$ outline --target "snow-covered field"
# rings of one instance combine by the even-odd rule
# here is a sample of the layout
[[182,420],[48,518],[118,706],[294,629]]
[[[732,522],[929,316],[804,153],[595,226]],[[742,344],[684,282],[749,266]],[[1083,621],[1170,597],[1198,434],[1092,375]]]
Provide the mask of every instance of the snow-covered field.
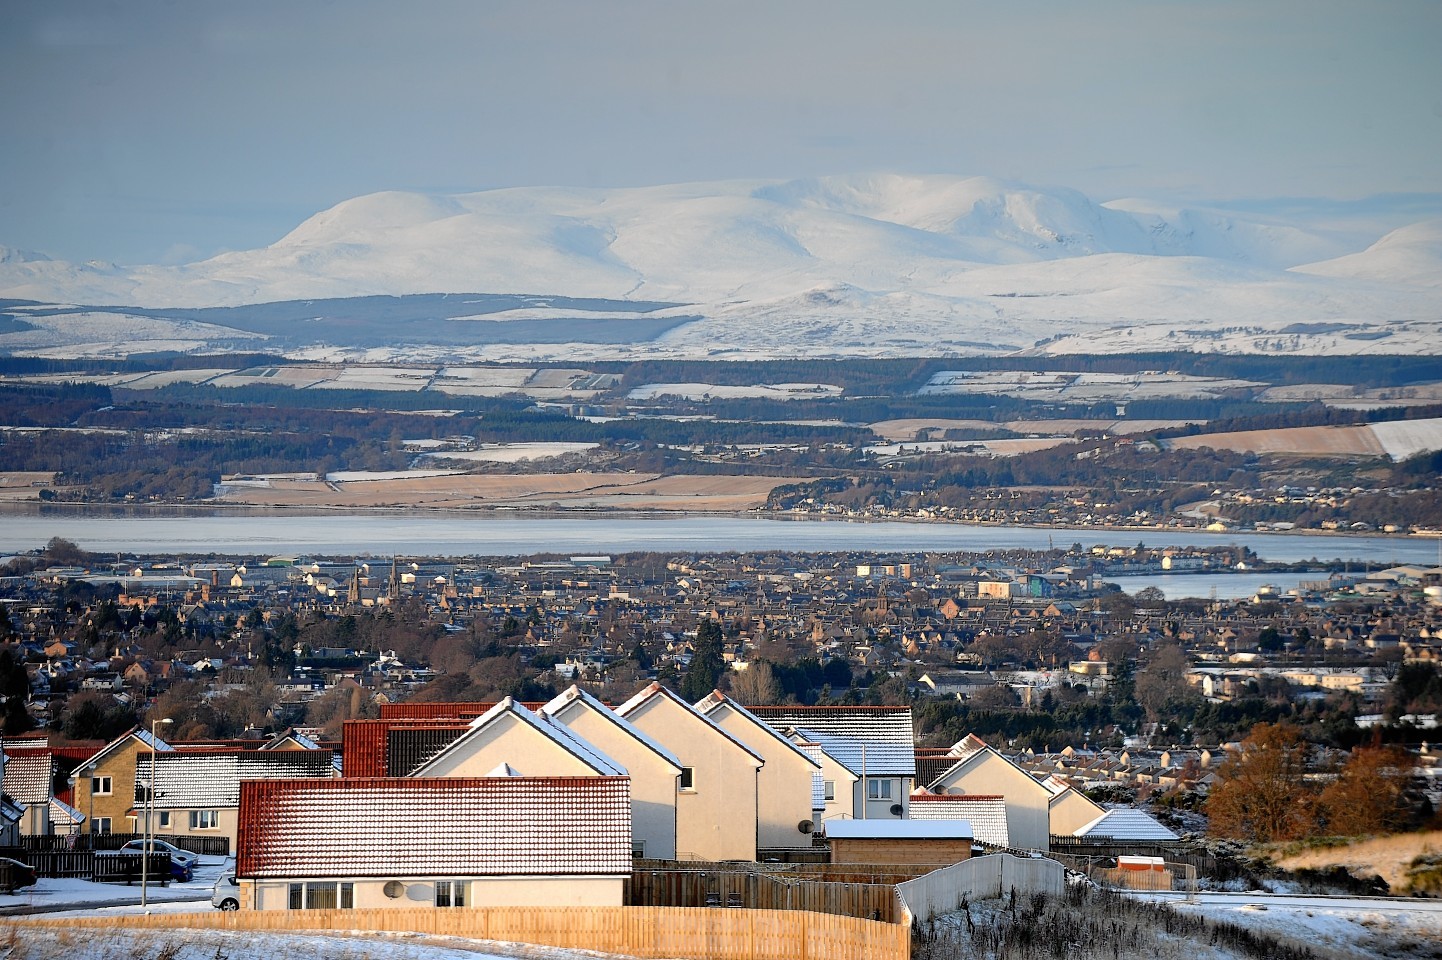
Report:
[[478,449],[471,451],[444,451],[420,454],[421,459],[506,463],[545,459],[594,449],[600,446],[594,442],[519,442],[511,443],[482,444]]
[[694,400],[727,399],[757,397],[779,400],[812,399],[839,396],[842,392],[842,387],[826,384],[783,383],[779,384],[726,385],[698,383],[663,383],[645,385],[632,390],[627,397],[632,400],[652,400],[662,397],[677,397]]

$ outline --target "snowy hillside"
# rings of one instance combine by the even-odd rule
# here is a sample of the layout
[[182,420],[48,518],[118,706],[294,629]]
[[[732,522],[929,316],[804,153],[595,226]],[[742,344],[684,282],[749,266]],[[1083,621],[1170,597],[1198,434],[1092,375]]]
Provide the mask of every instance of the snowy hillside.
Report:
[[[1185,338],[1196,342],[1161,344],[1161,349],[1441,352],[1438,269],[1442,222],[1418,224],[1382,237],[1343,230],[1318,230],[1270,216],[1185,208],[1131,199],[1099,204],[1070,189],[1044,189],[986,178],[881,174],[777,182],[732,181],[624,189],[518,188],[445,196],[387,192],[352,199],[311,217],[271,246],[175,267],[67,263],[0,255],[0,296],[63,303],[193,308],[374,295],[477,292],[674,303],[678,324],[646,341],[667,355],[887,354],[1005,352],[1026,349],[1141,349],[1117,340],[1115,329],[1133,329],[1145,341]],[[622,355],[629,347],[611,337],[601,346],[558,346],[555,334],[529,345],[510,342],[510,356]],[[106,338],[94,325],[68,339],[93,345]],[[343,353],[352,346],[333,336],[310,345]],[[13,342],[0,333],[0,350],[32,348]]]

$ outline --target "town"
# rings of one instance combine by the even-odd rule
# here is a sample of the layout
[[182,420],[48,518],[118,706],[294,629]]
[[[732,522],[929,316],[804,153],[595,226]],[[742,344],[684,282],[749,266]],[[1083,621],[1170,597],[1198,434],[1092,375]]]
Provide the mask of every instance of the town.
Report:
[[[1263,566],[1246,548],[1148,548],[1143,544],[969,554],[633,554],[451,559],[390,557],[98,558],[59,538],[0,567],[5,825],[9,855],[41,860],[58,844],[96,851],[151,834],[202,852],[235,855],[235,909],[385,909],[397,906],[768,906],[756,870],[796,881],[805,909],[869,920],[894,920],[892,898],[837,892],[869,864],[888,863],[883,890],[990,856],[1037,856],[1105,883],[1198,887],[1240,869],[1218,849],[1231,838],[1289,840],[1317,831],[1367,835],[1434,826],[1442,795],[1442,752],[1433,741],[1442,698],[1442,567],[1306,573],[1295,589],[1262,588],[1246,599],[1169,599],[1155,586],[1123,593],[1107,579],[1161,571],[1204,573]],[[1312,819],[1270,826],[1235,793],[1248,758],[1279,743],[1303,757],[1289,789],[1311,796]],[[1392,893],[1436,891],[1431,861],[1393,882]],[[1060,890],[1062,872],[1034,879],[1038,890]],[[397,836],[428,836],[430,845],[396,847]]]

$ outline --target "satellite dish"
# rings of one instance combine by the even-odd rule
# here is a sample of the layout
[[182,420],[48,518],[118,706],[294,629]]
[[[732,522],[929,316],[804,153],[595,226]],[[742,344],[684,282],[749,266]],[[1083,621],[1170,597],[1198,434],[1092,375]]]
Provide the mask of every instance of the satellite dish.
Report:
[[903,812],[903,806],[899,803],[895,803],[891,805],[890,810],[891,815],[896,816],[901,816]]
[[399,899],[405,892],[405,885],[401,882],[397,880],[393,880],[386,883],[383,888],[383,892],[386,897],[392,899]]
[[813,832],[814,828],[814,824],[812,820],[808,819],[803,819],[798,824],[798,831],[804,834],[809,834]]

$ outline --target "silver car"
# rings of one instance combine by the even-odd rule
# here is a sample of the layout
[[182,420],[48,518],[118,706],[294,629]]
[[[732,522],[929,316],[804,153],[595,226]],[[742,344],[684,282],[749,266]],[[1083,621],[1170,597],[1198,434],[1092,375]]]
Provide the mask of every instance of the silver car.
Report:
[[172,861],[179,863],[193,870],[197,865],[200,858],[198,854],[180,848],[166,841],[157,839],[146,840],[138,839],[127,842],[119,849],[128,853],[142,853],[148,843],[152,852],[168,854]]
[[[234,911],[239,909],[240,903],[240,890],[234,874],[224,870],[216,880],[213,888],[211,902],[213,906],[224,911]],[[227,864],[228,868],[233,869],[233,864]]]

